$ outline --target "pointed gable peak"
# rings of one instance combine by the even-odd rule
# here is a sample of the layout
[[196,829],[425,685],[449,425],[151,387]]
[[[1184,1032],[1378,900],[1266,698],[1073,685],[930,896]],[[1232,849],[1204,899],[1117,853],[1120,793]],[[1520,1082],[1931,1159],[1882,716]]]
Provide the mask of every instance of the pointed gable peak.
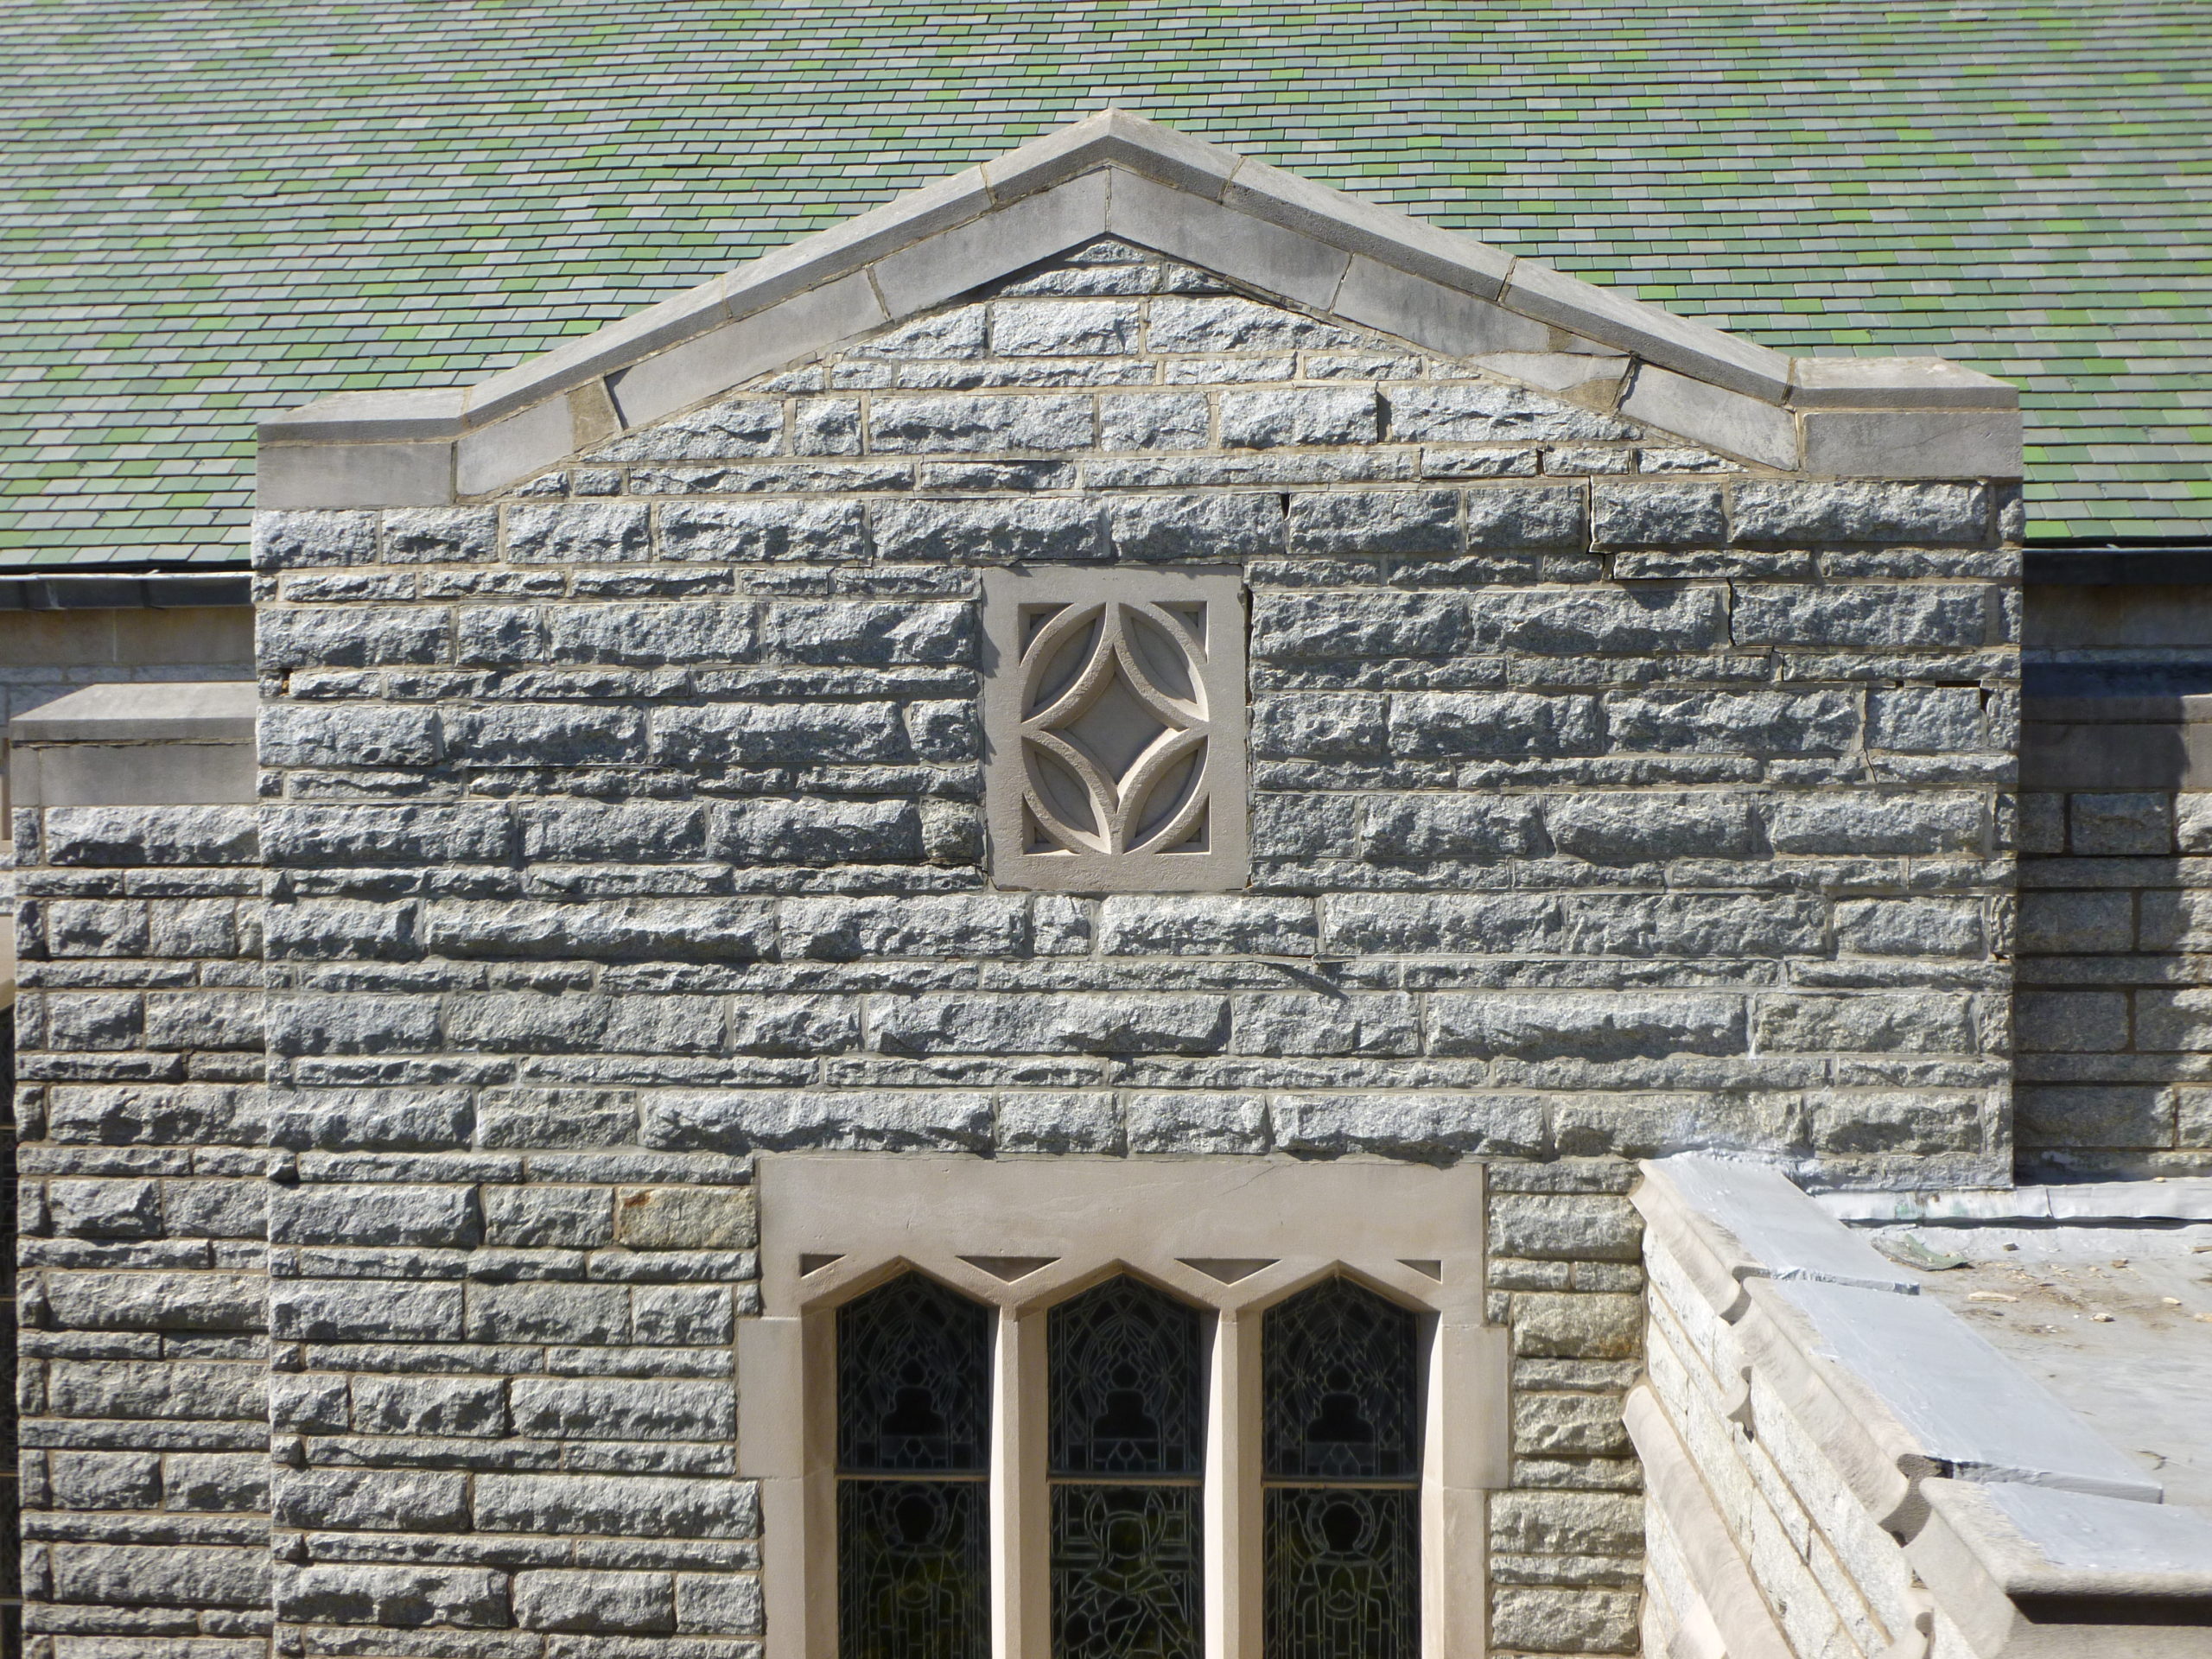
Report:
[[2007,384],[1934,359],[1798,359],[1117,109],[1107,109],[738,267],[702,284],[467,388],[340,395],[285,413],[261,427],[260,495],[264,506],[419,505],[484,497],[582,450],[715,398],[766,372],[822,354],[1106,235],[1195,264],[1262,298],[1358,325],[1449,357],[1599,350],[1630,358],[1620,414],[1763,466],[1831,475],[2017,476],[2020,469],[2017,391]]

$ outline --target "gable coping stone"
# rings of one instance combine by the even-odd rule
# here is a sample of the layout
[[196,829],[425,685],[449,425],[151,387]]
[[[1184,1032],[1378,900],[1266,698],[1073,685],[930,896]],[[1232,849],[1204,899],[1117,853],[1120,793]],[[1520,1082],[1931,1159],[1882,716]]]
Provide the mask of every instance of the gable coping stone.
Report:
[[1936,359],[1789,359],[1769,348],[1127,113],[1109,109],[800,240],[467,388],[339,394],[283,413],[259,427],[262,506],[434,505],[491,492],[604,439],[609,413],[631,429],[714,397],[752,375],[837,346],[1104,233],[1122,236],[1317,311],[1353,305],[1358,320],[1452,355],[1545,349],[1550,329],[1642,359],[1625,412],[1740,458],[1834,475],[2018,476],[2018,391],[2007,383]]

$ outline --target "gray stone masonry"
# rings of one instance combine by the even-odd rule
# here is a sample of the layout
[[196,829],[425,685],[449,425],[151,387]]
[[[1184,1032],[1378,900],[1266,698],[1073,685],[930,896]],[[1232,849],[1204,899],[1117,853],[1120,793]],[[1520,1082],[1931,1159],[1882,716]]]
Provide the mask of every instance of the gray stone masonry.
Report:
[[2202,1174],[2212,1171],[2212,990],[2205,974],[2212,936],[2212,794],[2163,786],[2153,772],[2136,789],[2040,789],[2022,795],[2016,1118],[2017,1152],[2024,1176],[2050,1179]]
[[[156,1639],[275,1637],[276,1653],[505,1659],[751,1659],[758,1633],[756,1494],[734,1465],[731,1326],[757,1306],[750,1154],[791,1147],[1133,1156],[1266,1152],[1491,1161],[1491,1314],[1513,1331],[1513,1484],[1491,1503],[1494,1652],[1632,1652],[1642,1583],[1640,1476],[1620,1420],[1645,1327],[1630,1160],[1683,1146],[1753,1148],[1819,1184],[1977,1184],[2006,1178],[2018,495],[1990,480],[1841,481],[1770,474],[1364,330],[1248,299],[1203,273],[1108,243],[582,455],[493,500],[446,509],[265,512],[258,530],[264,800],[255,825],[181,814],[124,830],[48,812],[23,837],[38,1378],[25,1434],[48,1460],[32,1628],[104,1639],[59,1659],[156,1658]],[[1013,563],[1233,566],[1249,590],[1252,882],[1239,893],[999,893],[982,861],[976,608],[980,567]],[[251,962],[250,827],[258,830],[267,1035]]]

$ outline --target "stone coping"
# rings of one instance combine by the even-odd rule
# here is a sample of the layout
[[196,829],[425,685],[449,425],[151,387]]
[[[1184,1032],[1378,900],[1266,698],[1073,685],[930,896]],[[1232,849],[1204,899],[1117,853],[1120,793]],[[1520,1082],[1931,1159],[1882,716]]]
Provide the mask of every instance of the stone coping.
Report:
[[10,808],[197,806],[250,804],[257,798],[256,743],[258,687],[252,682],[152,682],[92,685],[17,717],[8,725],[10,750],[6,782]]
[[1846,1192],[1812,1195],[1809,1200],[1827,1216],[1841,1222],[1883,1224],[1936,1221],[2002,1223],[2135,1221],[2212,1221],[2212,1178],[2086,1183],[2000,1189],[1967,1189],[1916,1192]]
[[[1824,1206],[1775,1172],[1688,1154],[1646,1163],[1633,1201],[1647,1223],[1646,1258],[1668,1296],[1694,1295],[1739,1332],[1756,1382],[1812,1403],[1804,1421],[1831,1423],[1829,1453],[1878,1520],[1892,1530],[1942,1616],[1965,1632],[1972,1652],[2102,1653],[2125,1631],[2132,1655],[2212,1656],[2212,1522],[2196,1510],[2164,1504],[2162,1489],[2049,1393],[1934,1300],[1785,1272],[1799,1263],[1853,1261],[1865,1246]],[[1646,1457],[1654,1501],[1692,1521],[1700,1518],[1665,1464],[1675,1434],[1655,1400],[1632,1402],[1631,1427]],[[1732,1587],[1733,1562],[1694,1562],[1707,1595]]]
[[[1778,1279],[1795,1262],[1856,1262],[1872,1249],[1778,1173],[1772,1181],[1729,1175],[1726,1160],[1688,1155],[1648,1162],[1634,1201],[1661,1247],[1682,1248],[1729,1273],[1737,1289],[1718,1310],[1733,1324],[1754,1313],[1802,1350],[1815,1370],[1839,1366],[1886,1421],[1887,1439],[1914,1447],[1922,1471],[2044,1485],[2158,1503],[2163,1491],[2050,1394],[1938,1303],[1916,1294],[1803,1275]],[[1754,1239],[1777,1253],[1764,1257]]]
[[608,435],[693,407],[760,373],[818,354],[1038,261],[1111,234],[1192,262],[1264,295],[1369,325],[1452,356],[1573,345],[1628,353],[1647,366],[1622,406],[1632,416],[1756,462],[1834,476],[2017,477],[2022,471],[2018,389],[1938,358],[1788,358],[1770,349],[1118,111],[1106,111],[801,240],[467,388],[340,393],[262,423],[261,505],[287,507],[437,505],[493,492]]
[[251,741],[254,736],[259,689],[251,681],[107,683],[93,685],[45,704],[9,722],[9,737],[14,744],[207,742]]

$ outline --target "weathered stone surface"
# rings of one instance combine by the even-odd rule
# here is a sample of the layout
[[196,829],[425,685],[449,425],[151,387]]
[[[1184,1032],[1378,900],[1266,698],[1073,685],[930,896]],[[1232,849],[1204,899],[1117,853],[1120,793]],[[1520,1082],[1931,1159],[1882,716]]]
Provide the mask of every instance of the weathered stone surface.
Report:
[[1392,753],[1412,758],[1476,758],[1594,753],[1602,744],[1600,706],[1597,698],[1581,695],[1554,696],[1520,693],[1407,693],[1392,698],[1389,717],[1389,739]]
[[868,441],[872,452],[879,454],[1051,452],[1089,448],[1096,437],[1093,406],[1090,398],[1072,396],[1014,395],[995,397],[878,397],[870,406]]
[[1636,429],[1613,419],[1522,389],[1467,381],[1443,385],[1392,388],[1388,395],[1390,435],[1404,442],[1469,442],[1560,439],[1599,439],[1635,436]]
[[1465,609],[1455,598],[1439,594],[1382,593],[1320,594],[1255,594],[1252,615],[1253,653],[1255,658],[1289,660],[1340,660],[1344,658],[1447,655],[1465,648],[1468,639]]
[[1981,486],[1862,481],[1808,482],[1755,480],[1738,484],[1734,493],[1735,539],[1747,542],[1950,544],[1980,543],[1988,537],[1985,490]]
[[1440,556],[1459,552],[1461,543],[1459,495],[1453,491],[1393,491],[1303,493],[1290,498],[1290,551],[1310,556]]
[[882,501],[870,507],[871,519],[878,556],[887,561],[979,563],[1051,563],[1095,559],[1106,556],[1103,516],[1096,504],[1081,499],[1053,498],[1030,499]]
[[1751,798],[1740,794],[1715,792],[1694,794],[1573,794],[1556,796],[1543,803],[1543,823],[1557,850],[1599,864],[1624,864],[1680,858],[1743,858],[1753,855],[1757,843],[1757,824]]
[[1380,433],[1379,400],[1370,388],[1347,387],[1287,389],[1225,392],[1220,399],[1218,420],[1221,442],[1231,448],[1268,448],[1288,446],[1357,444],[1375,442]]
[[1715,546],[1727,535],[1723,493],[1716,484],[1670,481],[1667,483],[1594,484],[1591,492],[1592,537],[1594,544],[1611,547],[1663,546]]

